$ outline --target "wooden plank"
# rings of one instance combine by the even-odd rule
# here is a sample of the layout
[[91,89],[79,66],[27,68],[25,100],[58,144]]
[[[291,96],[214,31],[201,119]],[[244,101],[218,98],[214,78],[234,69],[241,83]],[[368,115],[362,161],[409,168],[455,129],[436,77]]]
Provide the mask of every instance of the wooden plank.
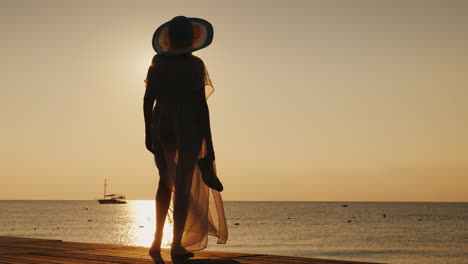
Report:
[[[45,256],[23,255],[12,255],[3,257],[2,256],[2,260],[8,260],[8,259],[16,261],[22,261],[18,263],[27,263],[31,264],[35,263],[48,264],[61,264],[65,263],[70,264],[107,264],[110,262],[103,262],[91,260],[83,260],[70,258],[66,257],[64,258],[60,258]],[[19,262],[14,262],[17,263]]]
[[61,241],[63,240],[49,239],[34,238],[20,237],[2,236],[0,236],[0,243],[5,242],[9,243],[16,242],[26,242],[30,241],[35,242],[44,242],[57,241]]
[[4,248],[0,246],[0,255],[11,254],[19,254],[21,253],[24,254],[26,253],[39,252],[44,250],[38,249],[32,249],[16,248],[12,247],[8,248]]
[[340,260],[334,260],[315,258],[310,258],[290,257],[286,256],[266,255],[257,255],[253,256],[250,256],[242,258],[252,260],[257,263],[270,263],[273,258],[274,260],[279,262],[286,263],[293,263],[297,264],[306,263],[332,263],[341,264],[348,263],[353,264],[351,263],[362,264],[371,264],[373,263],[365,262],[348,261]]
[[241,257],[258,255],[259,254],[245,253],[238,253],[230,252],[210,251],[199,251],[194,254],[198,257],[213,258],[228,258]]
[[71,254],[69,252],[54,251],[56,252],[43,252],[33,253],[30,255],[40,256],[57,257],[55,258],[69,259],[85,261],[96,261],[104,263],[106,262],[117,263],[147,263],[150,259],[149,255],[147,259],[141,258],[124,257],[120,256],[108,255],[101,255],[95,254],[79,253]]
[[61,242],[57,243],[24,243],[20,243],[16,243],[4,244],[0,244],[1,249],[16,249],[21,248],[27,250],[27,249],[32,250],[42,249],[43,250],[55,250],[53,251],[61,250],[59,251],[68,250],[80,250],[84,251],[94,249],[91,247],[83,245],[79,246],[71,245],[64,243]]
[[322,259],[312,258],[304,258],[280,259],[276,257],[278,256],[272,255],[258,255],[254,256],[234,258],[237,262],[244,264],[268,264],[273,262],[276,263],[300,264],[324,264],[328,263],[339,264],[343,264],[347,263],[351,264],[355,263],[356,264],[374,264],[376,263],[362,262],[345,261],[337,260]]

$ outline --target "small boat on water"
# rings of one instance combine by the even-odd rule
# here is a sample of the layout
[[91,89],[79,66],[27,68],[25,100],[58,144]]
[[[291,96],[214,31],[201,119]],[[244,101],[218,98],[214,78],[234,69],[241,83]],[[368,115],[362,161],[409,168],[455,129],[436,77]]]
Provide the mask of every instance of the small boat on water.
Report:
[[105,178],[104,189],[104,195],[103,199],[98,199],[98,202],[101,204],[125,204],[127,203],[125,199],[126,199],[124,195],[122,194],[106,194],[107,184],[106,180]]

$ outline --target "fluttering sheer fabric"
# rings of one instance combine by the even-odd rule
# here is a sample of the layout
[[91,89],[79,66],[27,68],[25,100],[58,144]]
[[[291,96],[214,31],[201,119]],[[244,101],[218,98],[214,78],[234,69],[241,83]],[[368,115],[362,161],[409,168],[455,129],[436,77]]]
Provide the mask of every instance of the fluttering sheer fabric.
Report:
[[[168,216],[170,224],[174,221],[184,221],[184,225],[181,242],[182,247],[191,251],[200,250],[206,248],[209,235],[217,237],[217,244],[225,244],[228,236],[222,198],[219,192],[210,188],[203,182],[201,172],[198,166],[198,159],[204,157],[209,153],[214,153],[210,125],[208,106],[206,100],[214,91],[208,72],[202,60],[195,56],[189,54],[180,56],[167,56],[155,55],[147,74],[145,100],[154,100],[155,104],[151,118],[151,136],[156,164],[159,170],[160,180],[170,188],[172,195]],[[212,165],[216,172],[215,161]]]

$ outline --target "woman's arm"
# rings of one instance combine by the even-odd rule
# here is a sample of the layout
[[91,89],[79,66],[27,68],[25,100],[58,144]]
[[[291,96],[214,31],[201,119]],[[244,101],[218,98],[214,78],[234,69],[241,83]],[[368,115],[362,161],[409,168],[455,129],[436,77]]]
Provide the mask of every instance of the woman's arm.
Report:
[[155,75],[155,71],[154,58],[153,63],[149,68],[146,80],[145,79],[146,86],[146,90],[144,96],[143,110],[144,114],[145,128],[145,144],[147,149],[154,154],[153,147],[153,143],[151,137],[151,122],[153,109],[156,98]]

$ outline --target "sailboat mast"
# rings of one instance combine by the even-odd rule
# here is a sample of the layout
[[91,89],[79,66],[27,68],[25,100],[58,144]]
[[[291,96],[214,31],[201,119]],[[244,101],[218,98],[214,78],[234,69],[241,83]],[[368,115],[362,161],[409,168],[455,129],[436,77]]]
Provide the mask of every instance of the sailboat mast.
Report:
[[106,191],[107,183],[106,185],[106,180],[105,178],[104,189],[104,200],[106,197]]

